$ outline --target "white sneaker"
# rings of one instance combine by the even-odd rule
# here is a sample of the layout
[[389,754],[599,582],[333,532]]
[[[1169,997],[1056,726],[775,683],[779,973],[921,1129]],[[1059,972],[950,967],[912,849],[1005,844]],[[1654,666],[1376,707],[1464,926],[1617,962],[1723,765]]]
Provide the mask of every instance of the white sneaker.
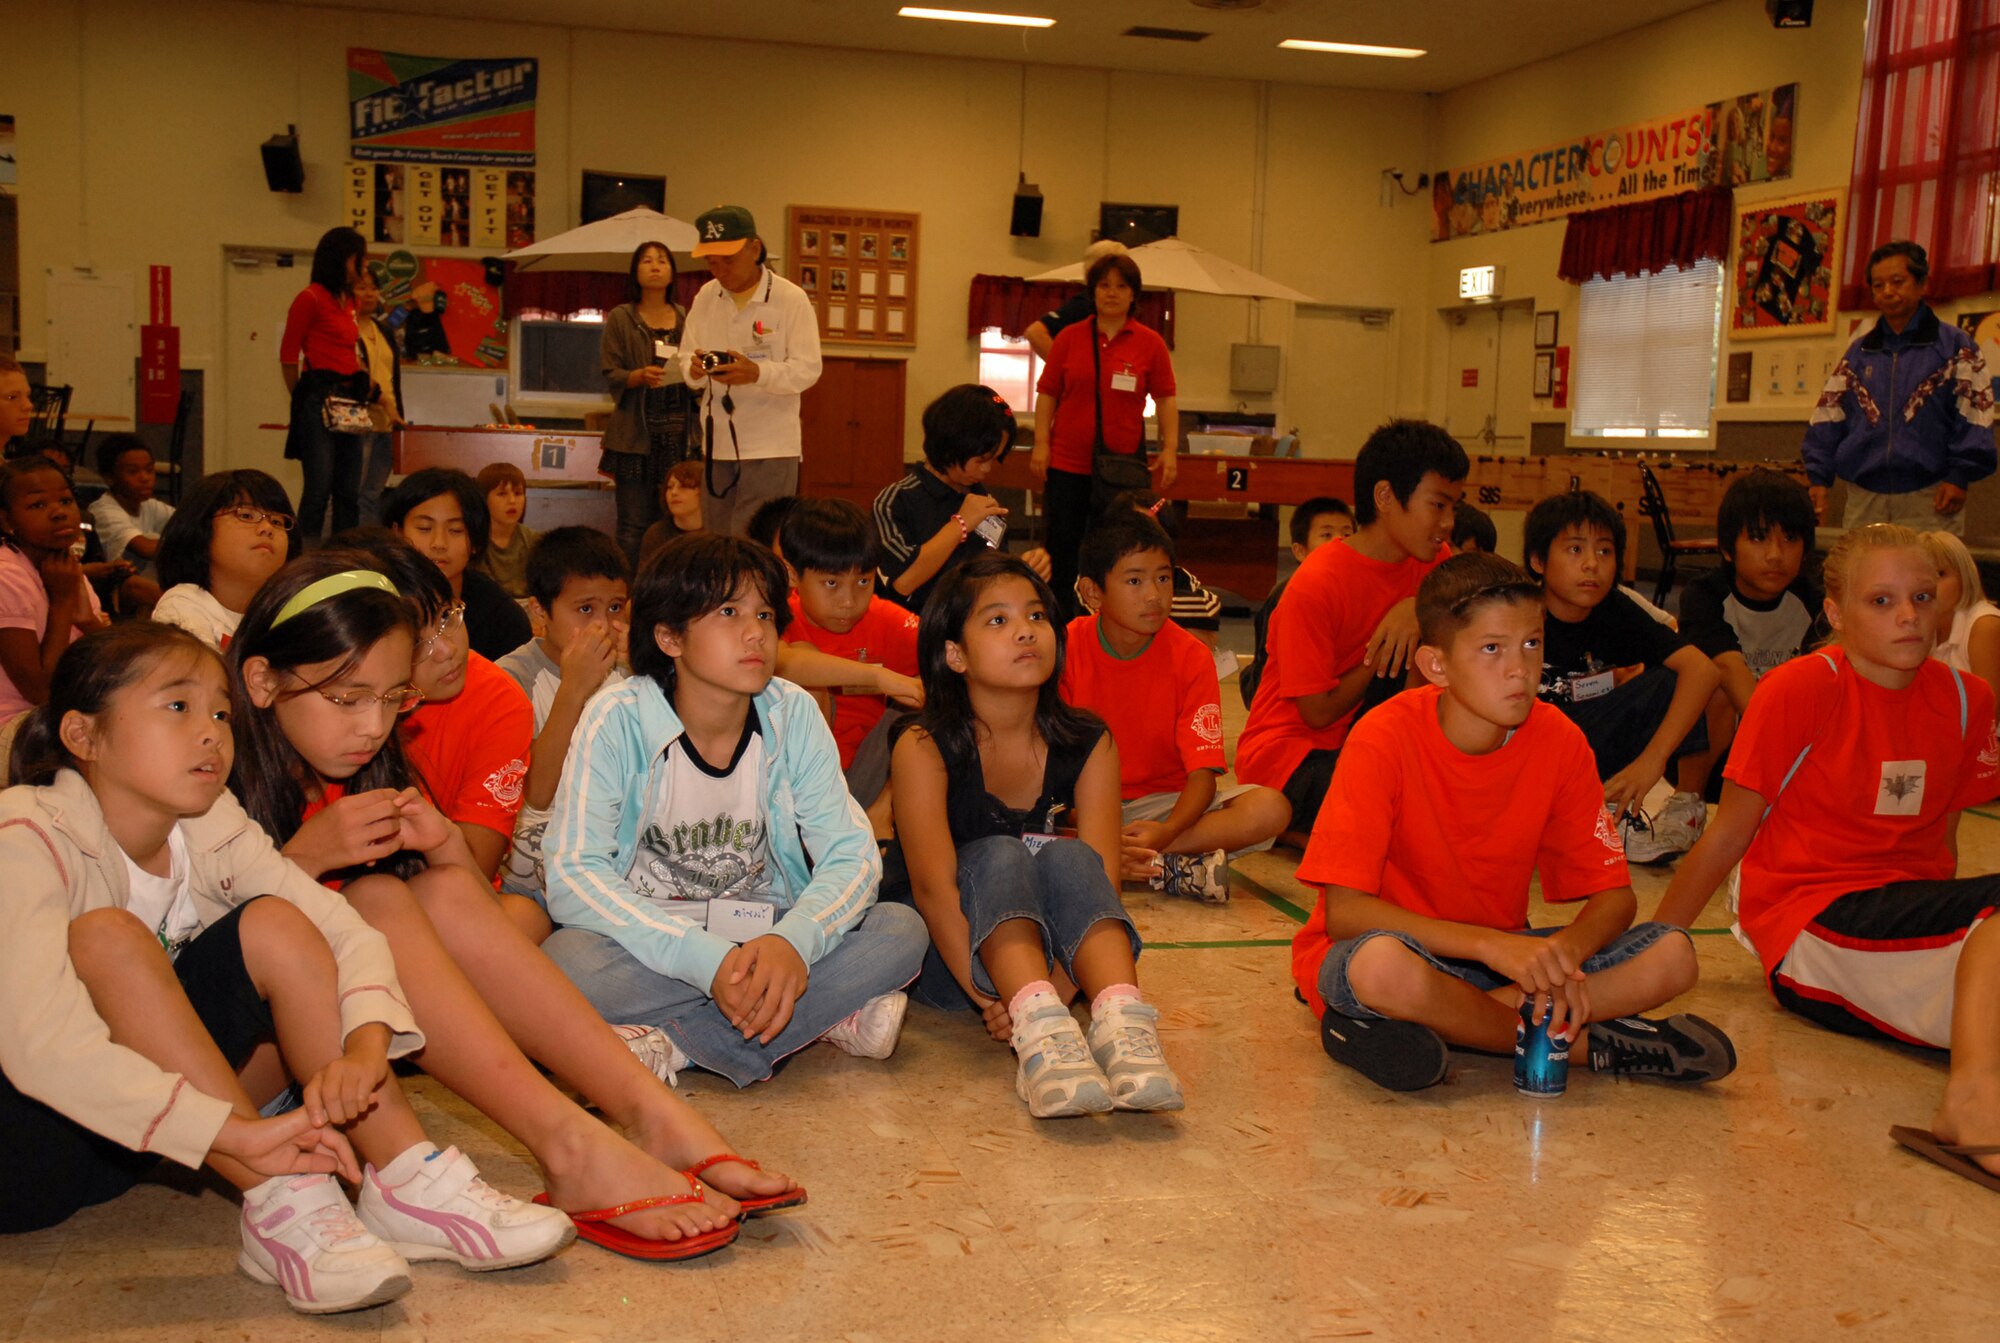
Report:
[[1219,848],[1208,853],[1160,854],[1155,861],[1155,874],[1147,881],[1151,888],[1172,896],[1190,897],[1205,903],[1227,903],[1230,895],[1228,853]]
[[1108,1079],[1115,1109],[1131,1111],[1167,1111],[1183,1109],[1184,1095],[1177,1077],[1164,1060],[1157,1032],[1158,1009],[1141,1001],[1117,998],[1092,1020],[1087,1039],[1093,1057]]
[[894,1051],[907,1013],[908,999],[905,993],[899,991],[873,998],[822,1035],[821,1040],[853,1056],[872,1059],[887,1059]]
[[678,1072],[690,1066],[689,1058],[657,1027],[634,1024],[622,1024],[611,1027],[636,1057],[657,1077],[670,1088],[676,1084]]
[[362,1309],[390,1302],[409,1291],[412,1284],[404,1258],[361,1223],[332,1174],[275,1177],[245,1192],[240,1224],[239,1270],[256,1282],[280,1286],[290,1307],[302,1313],[325,1314]]
[[1653,829],[1662,842],[1678,846],[1676,852],[1686,852],[1698,841],[1704,831],[1708,815],[1706,804],[1698,793],[1676,791],[1653,818]]
[[1619,833],[1628,863],[1642,865],[1663,861],[1683,851],[1659,831],[1653,819],[1634,806],[1619,822]]
[[538,1262],[559,1252],[576,1237],[575,1223],[557,1208],[529,1204],[493,1189],[481,1179],[472,1161],[455,1147],[440,1150],[428,1142],[413,1145],[382,1171],[367,1167],[357,1208],[362,1224],[411,1261],[448,1260],[474,1272],[504,1269]]
[[1012,1045],[1018,1057],[1017,1092],[1036,1119],[1061,1118],[1109,1112],[1114,1106],[1109,1083],[1093,1058],[1082,1032],[1066,1007],[1051,993],[1041,992],[1030,999],[1014,1025]]

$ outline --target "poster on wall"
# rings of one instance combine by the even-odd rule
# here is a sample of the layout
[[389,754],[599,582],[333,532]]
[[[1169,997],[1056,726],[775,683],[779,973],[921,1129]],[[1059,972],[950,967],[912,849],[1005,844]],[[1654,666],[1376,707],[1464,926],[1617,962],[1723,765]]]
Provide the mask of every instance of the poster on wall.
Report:
[[413,365],[487,370],[504,369],[508,356],[508,325],[503,314],[499,286],[489,281],[486,264],[478,259],[419,256],[405,249],[371,255],[368,262],[381,290],[384,321],[405,361]]
[[535,161],[535,117],[538,63],[534,58],[464,59],[415,56],[364,48],[347,49],[351,151],[353,159],[473,166],[531,167]]
[[528,171],[485,167],[463,168],[350,161],[346,166],[344,222],[375,244],[421,247],[475,248],[495,252],[524,246],[534,241],[536,206],[535,173]]
[[1732,338],[1833,334],[1840,192],[1828,192],[1795,198],[1760,202],[1737,209],[1732,250],[1732,294],[1727,327]]
[[1747,93],[1715,103],[1666,113],[1642,122],[1591,132],[1562,142],[1434,174],[1432,205],[1434,242],[1552,221],[1580,211],[1644,200],[1713,185],[1738,186],[1789,178],[1799,87],[1794,83]]
[[1990,371],[2000,369],[2000,311],[1969,311],[1960,313],[1957,318],[1957,325],[1968,333],[1981,350]]
[[915,345],[916,264],[920,218],[916,213],[848,208],[789,206],[785,241],[793,279],[806,293],[819,315],[823,338],[850,344],[905,346]]

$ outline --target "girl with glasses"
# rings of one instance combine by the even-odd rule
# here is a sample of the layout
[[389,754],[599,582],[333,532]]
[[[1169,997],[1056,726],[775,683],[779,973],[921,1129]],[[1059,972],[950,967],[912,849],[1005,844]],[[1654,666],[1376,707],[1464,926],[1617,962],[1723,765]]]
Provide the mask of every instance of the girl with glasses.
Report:
[[196,483],[162,530],[156,561],[162,593],[152,618],[187,629],[217,651],[226,647],[257,589],[284,565],[293,552],[296,527],[289,496],[278,481],[260,470],[244,469],[210,474]]

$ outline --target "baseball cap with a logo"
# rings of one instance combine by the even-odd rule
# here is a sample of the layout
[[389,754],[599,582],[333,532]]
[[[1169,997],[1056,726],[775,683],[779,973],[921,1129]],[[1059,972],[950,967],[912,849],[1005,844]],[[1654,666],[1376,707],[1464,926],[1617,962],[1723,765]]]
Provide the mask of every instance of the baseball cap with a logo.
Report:
[[691,254],[697,258],[715,255],[733,255],[750,239],[756,235],[756,225],[750,211],[741,206],[723,205],[702,213],[696,220],[698,242]]

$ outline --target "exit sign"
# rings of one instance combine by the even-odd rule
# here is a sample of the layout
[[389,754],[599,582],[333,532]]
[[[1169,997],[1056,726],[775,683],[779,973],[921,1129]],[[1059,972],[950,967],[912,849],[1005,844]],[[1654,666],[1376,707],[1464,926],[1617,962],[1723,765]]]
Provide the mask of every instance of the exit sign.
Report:
[[1462,300],[1477,301],[1490,300],[1498,296],[1501,276],[1500,267],[1493,265],[1462,268],[1459,273],[1459,295]]

